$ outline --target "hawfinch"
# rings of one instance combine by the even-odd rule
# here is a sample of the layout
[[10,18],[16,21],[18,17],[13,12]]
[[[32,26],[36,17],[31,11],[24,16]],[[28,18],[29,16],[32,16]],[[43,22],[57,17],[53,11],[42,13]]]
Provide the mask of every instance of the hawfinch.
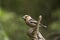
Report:
[[[32,17],[28,15],[24,15],[23,18],[24,19],[26,24],[31,27],[36,27],[37,25],[37,21],[32,18]],[[44,27],[48,27],[42,24],[40,24],[40,26]]]

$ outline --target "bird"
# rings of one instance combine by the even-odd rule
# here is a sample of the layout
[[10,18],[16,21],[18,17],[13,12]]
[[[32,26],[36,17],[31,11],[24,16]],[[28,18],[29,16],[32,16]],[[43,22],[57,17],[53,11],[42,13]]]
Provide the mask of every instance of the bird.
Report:
[[[36,27],[37,25],[37,21],[30,16],[28,15],[24,15],[23,18],[26,24],[31,27]],[[41,26],[46,28],[48,26],[46,26],[42,24],[40,24],[40,28]]]

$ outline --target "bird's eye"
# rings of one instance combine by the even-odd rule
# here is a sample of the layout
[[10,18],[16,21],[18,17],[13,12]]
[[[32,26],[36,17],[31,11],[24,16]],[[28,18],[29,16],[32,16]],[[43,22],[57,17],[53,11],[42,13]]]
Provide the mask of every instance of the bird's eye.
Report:
[[28,16],[24,17],[27,18],[27,17]]

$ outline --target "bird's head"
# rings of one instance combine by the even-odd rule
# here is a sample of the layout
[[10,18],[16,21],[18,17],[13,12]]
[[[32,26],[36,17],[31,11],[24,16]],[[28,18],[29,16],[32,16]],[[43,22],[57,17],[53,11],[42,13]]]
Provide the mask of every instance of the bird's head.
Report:
[[28,20],[32,19],[31,16],[27,15],[24,15],[23,18],[24,20]]

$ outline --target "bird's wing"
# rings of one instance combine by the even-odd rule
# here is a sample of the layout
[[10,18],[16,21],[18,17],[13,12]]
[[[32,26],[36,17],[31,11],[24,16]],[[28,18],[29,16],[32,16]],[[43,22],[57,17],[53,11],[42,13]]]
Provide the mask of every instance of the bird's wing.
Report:
[[33,23],[37,24],[37,21],[33,19],[28,20],[31,22],[29,23]]
[[[37,24],[37,21],[33,19],[31,19],[30,22],[32,24]],[[46,28],[48,26],[46,26],[42,24],[39,25]]]

